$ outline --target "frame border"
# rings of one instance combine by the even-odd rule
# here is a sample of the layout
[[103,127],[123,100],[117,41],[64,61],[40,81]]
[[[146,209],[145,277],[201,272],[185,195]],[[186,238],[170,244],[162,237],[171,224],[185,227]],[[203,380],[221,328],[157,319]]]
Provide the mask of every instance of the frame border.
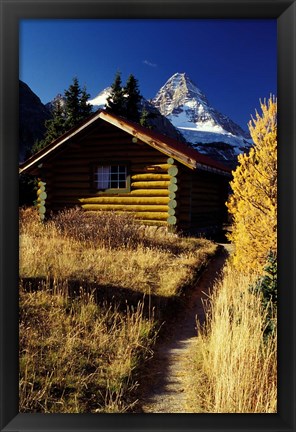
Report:
[[[295,388],[295,294],[292,290],[295,286],[295,169],[296,117],[296,0],[164,0],[160,3],[155,0],[43,0],[0,0],[0,39],[1,43],[0,104],[1,126],[0,167],[0,246],[0,317],[1,321],[0,360],[0,427],[2,432],[25,431],[133,431],[227,431],[295,431]],[[278,21],[278,122],[279,152],[278,164],[279,172],[279,305],[279,355],[278,414],[76,414],[18,414],[18,271],[18,180],[18,50],[18,24],[20,19],[55,19],[59,18],[72,19],[134,18],[157,19],[193,19],[197,18],[234,19],[272,18]]]

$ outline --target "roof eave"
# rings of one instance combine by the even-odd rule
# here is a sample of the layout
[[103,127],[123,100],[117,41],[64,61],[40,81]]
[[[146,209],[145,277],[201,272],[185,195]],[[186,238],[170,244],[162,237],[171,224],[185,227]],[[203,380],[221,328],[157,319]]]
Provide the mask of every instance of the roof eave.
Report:
[[19,169],[19,174],[28,172],[32,174],[36,174],[41,166],[39,166],[44,160],[48,156],[54,151],[60,147],[66,142],[75,136],[95,122],[100,118],[108,123],[117,127],[135,137],[164,154],[174,159],[193,170],[201,169],[226,175],[231,176],[230,172],[205,164],[200,163],[195,159],[187,155],[159,139],[151,136],[143,130],[138,130],[130,123],[125,122],[124,119],[115,117],[105,111],[97,111],[89,120],[84,122],[81,126],[72,129],[28,159],[27,161],[22,164]]
[[232,177],[232,173],[231,170],[227,171],[220,169],[219,169],[215,167],[211,167],[211,166],[199,163],[198,162],[196,167],[197,171],[199,169],[201,170],[210,172],[222,175],[229,177]]
[[149,145],[162,153],[175,159],[186,166],[191,169],[196,169],[198,163],[192,158],[190,158],[177,150],[172,148],[162,141],[155,138],[151,138],[149,135],[137,130],[132,126],[128,124],[123,120],[117,119],[105,112],[101,112],[99,116],[109,123],[114,125]]
[[42,160],[52,152],[61,146],[67,141],[73,137],[93,123],[101,116],[99,111],[95,116],[91,117],[87,122],[83,123],[80,127],[76,128],[69,132],[67,132],[59,138],[47,146],[42,149],[37,153],[32,156],[26,161],[22,165],[19,169],[19,175],[29,170],[32,168],[37,169],[36,164]]

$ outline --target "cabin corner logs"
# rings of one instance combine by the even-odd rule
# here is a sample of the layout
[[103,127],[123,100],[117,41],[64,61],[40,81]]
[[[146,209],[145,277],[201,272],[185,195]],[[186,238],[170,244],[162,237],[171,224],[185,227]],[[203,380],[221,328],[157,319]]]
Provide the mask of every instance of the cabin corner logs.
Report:
[[177,202],[176,197],[176,193],[178,189],[177,180],[178,169],[173,158],[168,158],[165,163],[149,164],[132,164],[130,167],[131,172],[130,177],[130,183],[131,189],[129,193],[109,194],[105,193],[102,195],[85,198],[79,198],[82,208],[87,211],[104,211],[133,212],[134,217],[140,222],[147,225],[164,225],[173,226],[177,224],[176,212]]
[[221,226],[226,217],[227,184],[229,180],[225,177],[202,170],[192,170],[171,158],[159,155],[148,164],[146,158],[132,159],[130,166],[131,187],[129,192],[117,194],[90,191],[90,178],[89,169],[83,164],[65,160],[57,162],[47,167],[42,178],[38,178],[37,207],[41,222],[45,219],[47,208],[56,211],[79,205],[87,212],[100,211],[132,212],[136,220],[146,225],[166,226],[192,232],[199,232],[200,228]]
[[44,222],[46,210],[45,204],[47,196],[47,194],[45,190],[46,183],[39,178],[38,177],[38,182],[37,197],[36,206],[38,211],[39,219]]

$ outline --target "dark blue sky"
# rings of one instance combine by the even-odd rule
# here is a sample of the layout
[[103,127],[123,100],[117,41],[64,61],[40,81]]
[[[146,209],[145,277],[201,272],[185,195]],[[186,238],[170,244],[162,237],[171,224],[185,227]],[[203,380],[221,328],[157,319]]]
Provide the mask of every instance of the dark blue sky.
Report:
[[276,20],[230,20],[204,19],[190,20],[134,20],[22,20],[20,26],[20,78],[46,103],[69,87],[74,76],[78,78],[81,86],[85,85],[92,98],[96,96],[102,89],[112,84],[117,70],[122,73],[123,85],[131,72],[138,79],[141,93],[147,98],[152,98],[169,77],[177,72],[186,72],[192,80],[207,97],[211,105],[246,129],[251,116],[259,106],[259,99],[268,98],[270,94],[277,94],[277,54],[276,50],[277,34]]

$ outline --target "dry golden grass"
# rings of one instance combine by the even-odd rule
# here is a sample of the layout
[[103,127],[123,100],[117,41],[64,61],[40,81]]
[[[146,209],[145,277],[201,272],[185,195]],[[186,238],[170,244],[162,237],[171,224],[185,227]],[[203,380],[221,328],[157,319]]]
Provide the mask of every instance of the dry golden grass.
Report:
[[266,324],[266,314],[259,296],[252,293],[249,288],[253,280],[248,276],[240,274],[229,265],[225,268],[223,277],[208,301],[208,308],[207,321],[204,328],[200,329],[192,353],[194,368],[192,387],[192,407],[194,412],[227,413],[274,413],[277,409],[277,339],[276,330],[267,338],[263,337]]
[[204,239],[186,238],[179,237],[168,233],[162,229],[145,229],[136,224],[129,216],[118,216],[111,213],[106,215],[103,211],[100,215],[86,216],[77,210],[63,213],[54,219],[44,224],[39,222],[33,209],[29,209],[22,212],[20,218],[20,274],[21,278],[32,277],[50,277],[58,279],[72,279],[127,288],[147,294],[154,294],[164,296],[172,296],[178,294],[180,289],[186,284],[191,284],[197,272],[216,251],[216,245]]
[[55,286],[53,293],[45,283],[35,292],[26,292],[20,285],[20,412],[62,413],[123,412],[131,409],[136,401],[133,393],[137,385],[133,375],[140,362],[151,355],[150,349],[155,337],[153,320],[144,319],[142,306],[139,302],[137,309],[132,310],[128,308],[124,314],[119,312],[116,308],[98,306],[94,301],[93,295],[82,294],[72,301],[68,296],[67,286]]
[[[147,319],[141,302],[135,309],[126,305],[126,310],[119,309],[116,304],[100,306],[95,302],[95,293],[90,290],[95,286],[120,287],[143,294],[153,294],[164,297],[177,296],[184,285],[192,282],[196,273],[216,251],[216,245],[204,239],[184,238],[168,233],[162,229],[140,227],[129,216],[112,214],[87,215],[77,210],[62,212],[45,223],[40,222],[34,209],[20,210],[20,411],[50,413],[124,412],[132,410],[136,402],[135,390],[137,386],[136,372],[143,361],[150,356],[156,333],[156,323],[150,310]],[[34,280],[41,279],[37,290],[28,291],[24,284],[26,277]],[[69,295],[74,279],[80,288],[80,295],[75,297]],[[37,282],[33,286],[35,290]]]

